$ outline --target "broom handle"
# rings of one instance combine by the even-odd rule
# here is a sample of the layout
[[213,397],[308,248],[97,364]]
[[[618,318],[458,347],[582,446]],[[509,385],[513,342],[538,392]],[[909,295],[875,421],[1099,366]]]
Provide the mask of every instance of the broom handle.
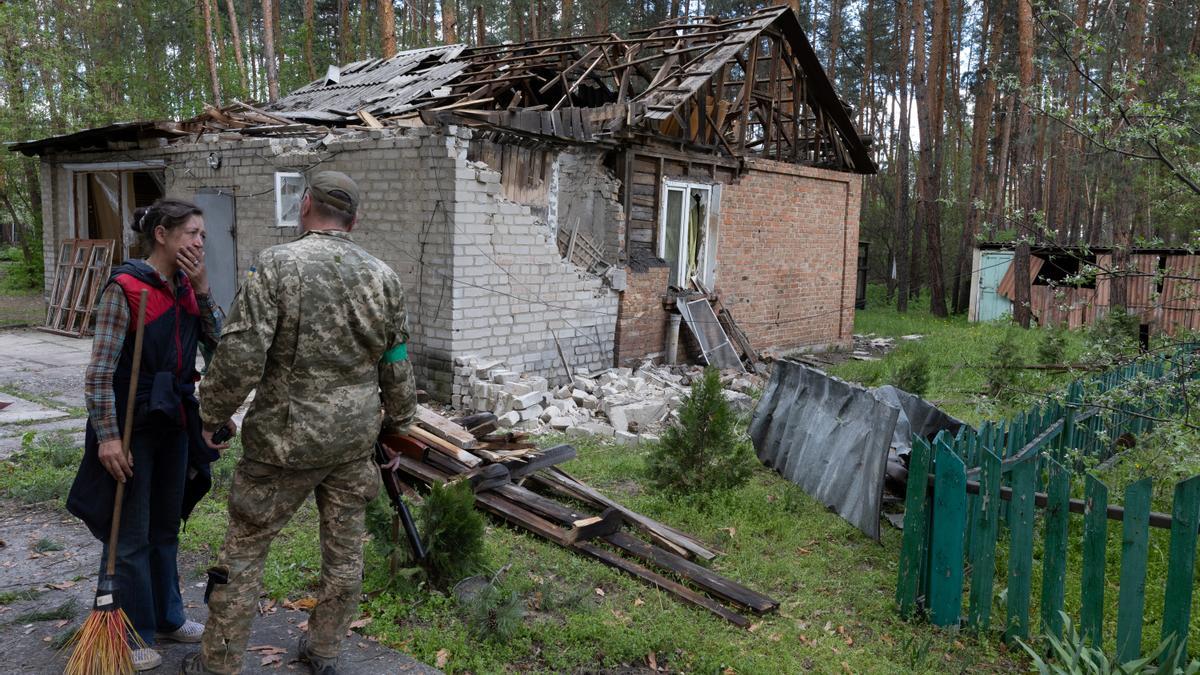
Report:
[[[137,391],[140,372],[140,361],[143,343],[145,313],[148,297],[148,290],[144,289],[140,291],[135,333],[135,338],[129,389],[125,413],[125,420],[122,438],[122,449],[124,456],[128,459],[131,453],[131,443]],[[123,502],[125,483],[118,481],[116,489],[106,568],[106,573],[110,578],[115,574],[117,547]]]

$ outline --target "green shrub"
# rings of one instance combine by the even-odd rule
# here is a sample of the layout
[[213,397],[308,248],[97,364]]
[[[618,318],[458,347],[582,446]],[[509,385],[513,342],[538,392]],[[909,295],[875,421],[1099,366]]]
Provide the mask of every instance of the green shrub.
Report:
[[[1153,673],[1157,675],[1195,675],[1200,672],[1200,661],[1194,660],[1188,663],[1185,651],[1186,641],[1172,648],[1173,640],[1164,641],[1148,656],[1124,663],[1111,662],[1105,654],[1085,640],[1073,626],[1068,614],[1060,611],[1064,628],[1062,638],[1047,634],[1043,638],[1046,649],[1041,653],[1023,641],[1017,640],[1033,660],[1034,668],[1043,675],[1136,675]],[[1049,661],[1042,658],[1048,654]]]
[[1016,383],[1021,367],[1024,365],[1014,333],[1011,329],[1005,333],[1002,340],[995,345],[990,358],[984,369],[987,394],[1006,398],[1012,395],[1012,387]]
[[924,350],[913,348],[908,356],[896,360],[888,378],[890,384],[909,393],[922,397],[928,389],[930,377],[930,359]]
[[483,536],[485,527],[483,516],[476,510],[474,494],[469,484],[465,481],[449,486],[434,485],[424,503],[418,518],[418,527],[427,550],[427,557],[423,567],[431,584],[443,589],[476,572],[482,567],[484,556]]
[[1037,349],[1037,357],[1040,364],[1057,364],[1061,363],[1065,354],[1066,344],[1066,337],[1064,331],[1060,328],[1048,328],[1043,330]]
[[1091,347],[1102,355],[1110,357],[1136,352],[1138,347],[1139,321],[1137,315],[1128,313],[1123,307],[1113,307],[1102,317],[1094,322],[1089,336]]
[[19,248],[11,247],[0,251],[0,263],[6,263],[0,267],[5,272],[0,275],[0,290],[9,290],[13,291],[38,289],[42,288],[44,280],[44,266],[43,253],[40,245],[41,237],[39,227],[34,241],[38,243],[30,248],[30,255],[27,259]]
[[754,465],[753,454],[748,441],[738,428],[734,413],[723,394],[718,369],[707,367],[702,378],[693,382],[691,391],[679,409],[679,420],[666,429],[657,445],[653,447],[647,460],[648,478],[657,488],[685,493],[697,493],[737,487],[747,480]]
[[367,531],[372,535],[372,545],[389,563],[391,579],[388,585],[394,590],[414,590],[424,581],[442,591],[482,569],[484,560],[484,518],[474,507],[474,494],[468,483],[462,482],[450,486],[434,485],[416,515],[417,527],[427,554],[425,561],[418,563],[414,558],[405,534],[392,524],[396,514],[387,495],[383,494],[367,506]]

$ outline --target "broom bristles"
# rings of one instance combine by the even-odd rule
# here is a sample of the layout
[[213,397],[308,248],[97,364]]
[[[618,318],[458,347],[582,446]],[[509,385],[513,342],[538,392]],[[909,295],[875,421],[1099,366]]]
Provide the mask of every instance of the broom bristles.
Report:
[[[146,647],[124,611],[118,608],[113,610],[94,610],[71,639],[64,645],[63,649],[74,648],[65,670],[65,675],[128,675],[134,672],[132,657],[133,649]],[[133,646],[129,645],[132,638]]]

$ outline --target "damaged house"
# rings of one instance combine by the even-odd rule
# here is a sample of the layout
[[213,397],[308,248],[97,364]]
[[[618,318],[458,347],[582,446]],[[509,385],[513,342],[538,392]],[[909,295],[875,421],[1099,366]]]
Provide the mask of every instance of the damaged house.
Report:
[[[861,175],[875,172],[874,162],[791,10],[773,7],[738,19],[692,18],[627,35],[596,35],[481,46],[447,45],[348,64],[262,108],[239,103],[186,121],[124,123],[15,145],[14,150],[41,157],[45,260],[54,261],[67,239],[113,240],[113,263],[140,254],[128,226],[133,210],[167,193],[194,199],[206,211],[210,273],[217,301],[227,308],[259,250],[294,238],[304,172],[317,168],[342,170],[357,179],[365,195],[355,239],[398,271],[406,287],[413,360],[419,379],[435,398],[458,403],[466,392],[471,360],[501,360],[515,370],[560,379],[573,369],[635,364],[642,359],[697,356],[691,330],[679,328],[678,290],[700,289],[719,301],[724,328],[736,325],[756,350],[814,349],[849,344],[854,314]],[[688,314],[698,333],[715,328],[699,314]],[[55,265],[47,264],[47,290],[53,289]]]

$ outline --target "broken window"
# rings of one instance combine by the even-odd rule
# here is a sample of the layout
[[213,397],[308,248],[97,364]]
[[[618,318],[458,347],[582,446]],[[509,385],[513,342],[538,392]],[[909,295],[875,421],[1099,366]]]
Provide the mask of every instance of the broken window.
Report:
[[706,287],[711,286],[713,269],[709,227],[712,186],[708,185],[666,181],[664,185],[664,195],[658,240],[658,256],[670,263],[671,269],[669,280],[671,286],[686,287],[693,276],[697,276]]
[[151,205],[164,194],[164,178],[162,170],[121,170],[77,171],[73,175],[74,201],[73,214],[75,235],[79,238],[115,241],[113,260],[115,265],[129,258],[144,257],[148,252],[141,250],[131,226],[133,214],[137,208]]
[[300,204],[305,188],[305,182],[302,174],[293,172],[276,172],[275,177],[276,219],[276,227],[295,227],[299,226]]

